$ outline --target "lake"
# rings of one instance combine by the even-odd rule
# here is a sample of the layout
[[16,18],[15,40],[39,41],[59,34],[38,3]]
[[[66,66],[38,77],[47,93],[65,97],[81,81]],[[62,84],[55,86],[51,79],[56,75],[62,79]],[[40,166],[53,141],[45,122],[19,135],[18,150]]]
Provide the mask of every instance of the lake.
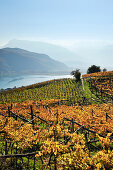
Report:
[[70,75],[21,75],[21,76],[5,77],[0,77],[0,89],[4,88],[2,89],[12,88],[16,86],[17,87],[25,86],[41,82],[55,79],[64,78],[72,78],[72,76]]

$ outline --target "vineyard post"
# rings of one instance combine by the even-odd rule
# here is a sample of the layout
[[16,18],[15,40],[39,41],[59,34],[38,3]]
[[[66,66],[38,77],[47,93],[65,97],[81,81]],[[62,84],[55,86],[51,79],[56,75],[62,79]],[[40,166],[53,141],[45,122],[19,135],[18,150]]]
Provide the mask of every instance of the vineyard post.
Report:
[[101,101],[102,99],[102,86],[100,91],[101,93]]
[[15,119],[16,121],[17,119],[17,114]]
[[[18,145],[16,141],[16,155],[17,153],[17,145]],[[16,158],[16,169],[17,167],[17,156]]]
[[96,98],[97,96],[97,89],[95,85],[96,93]]
[[[57,170],[57,166],[55,153],[54,155],[54,169]],[[56,129],[53,129],[54,135],[54,143],[56,140]]]
[[74,133],[74,121],[72,117],[71,121],[72,123],[72,127],[71,132]]
[[109,78],[110,90],[111,88],[111,73]]
[[13,106],[11,102],[11,108],[12,110],[12,106]]
[[57,170],[57,165],[56,156],[54,154],[54,169]]
[[83,106],[85,103],[86,99],[87,98],[83,96],[82,98],[83,100]]
[[53,129],[54,137],[54,143],[56,140],[56,131],[57,130]]
[[56,124],[58,124],[58,110],[57,108],[56,119],[57,119]]
[[92,87],[92,80],[90,76],[90,87]]
[[83,90],[84,90],[84,78],[81,78]]
[[106,123],[107,121],[107,112],[106,114]]
[[31,113],[31,117],[33,128],[34,130],[34,123],[33,116],[33,112],[32,105],[30,105]]
[[28,170],[29,168],[29,156],[27,158],[28,160],[27,165]]
[[91,113],[92,115],[93,117],[93,108]]
[[[11,144],[11,155],[12,153],[13,147],[11,142]],[[11,165],[12,163],[12,156],[11,158]]]
[[7,147],[7,143],[6,134],[5,135],[5,155],[9,154],[8,153]]
[[35,162],[36,158],[35,160],[35,154],[34,156],[34,161],[33,170],[35,170]]
[[14,106],[16,109],[16,103],[15,101]]
[[106,122],[108,117],[110,119],[113,120],[106,112]]
[[64,142],[66,145],[65,139],[66,141],[65,131],[64,133]]
[[10,118],[10,109],[8,105],[8,115]]
[[88,141],[87,136],[87,132],[86,130],[84,136],[85,134],[85,138],[86,142]]
[[[88,148],[89,149],[90,149],[90,145],[88,143],[88,134],[86,130],[84,134],[85,138],[86,144]],[[90,154],[90,152],[88,153]],[[89,155],[89,156],[90,156],[91,155]]]
[[111,97],[112,101],[112,105],[113,103],[113,96]]
[[48,164],[49,165],[49,169],[51,170],[51,159],[53,155],[53,153],[51,153],[50,156]]

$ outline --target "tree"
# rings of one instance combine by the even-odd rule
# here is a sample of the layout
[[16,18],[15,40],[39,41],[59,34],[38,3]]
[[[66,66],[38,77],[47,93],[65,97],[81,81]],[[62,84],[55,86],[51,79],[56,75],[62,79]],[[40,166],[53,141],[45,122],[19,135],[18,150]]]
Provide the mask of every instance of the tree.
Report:
[[75,69],[77,70],[73,70],[71,73],[71,76],[72,74],[75,78],[77,82],[80,81],[81,74],[79,70],[80,69]]
[[97,72],[101,72],[100,66],[92,65],[92,66],[88,68],[87,73],[88,74]]
[[108,70],[105,68],[104,67],[103,72],[106,72]]

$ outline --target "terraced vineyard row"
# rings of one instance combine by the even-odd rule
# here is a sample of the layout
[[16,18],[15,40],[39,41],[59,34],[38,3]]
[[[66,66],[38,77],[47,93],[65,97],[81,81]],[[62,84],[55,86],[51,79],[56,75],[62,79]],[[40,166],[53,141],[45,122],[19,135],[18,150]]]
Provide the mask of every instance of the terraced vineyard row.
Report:
[[113,71],[107,71],[105,72],[99,72],[87,74],[82,75],[83,78],[86,78],[89,77],[87,78],[92,77],[100,77],[104,76],[102,77],[107,76],[113,75]]
[[[64,169],[76,167],[74,168],[79,169],[91,169],[101,167],[108,168],[113,168],[113,154],[112,150],[113,148],[112,141],[113,127],[112,129],[113,121],[113,117],[112,112],[113,108],[112,104],[91,105],[87,106],[75,106],[57,105],[58,100],[44,101],[30,101],[19,103],[17,103],[15,107],[10,108],[10,118],[9,116],[9,112],[6,105],[1,105],[1,109],[2,115],[0,115],[1,126],[0,127],[1,137],[0,135],[1,154],[6,156],[6,163],[1,160],[1,166],[8,167],[12,166],[15,168],[21,167],[31,169],[35,168],[36,169]],[[15,120],[11,113],[16,113],[14,114],[21,116]],[[24,122],[20,117],[24,118],[30,122]],[[10,158],[10,154],[14,155],[14,159]],[[26,156],[26,159],[22,158]],[[28,157],[29,159],[29,165],[28,162]],[[16,159],[16,154],[18,156]]]
[[34,86],[30,86],[30,88],[23,89],[21,90],[19,89],[7,92],[4,92],[0,94],[0,102],[3,103],[11,103],[20,102],[28,100],[35,100],[33,101],[42,100],[57,99],[68,100],[70,104],[77,104],[79,101],[83,103],[83,96],[82,94],[78,96],[78,92],[81,87],[82,90],[82,85],[78,83],[77,82],[76,84],[74,79],[62,79],[58,81],[55,81],[57,80],[46,82],[41,84],[41,83],[35,87]]
[[111,71],[109,72],[105,72],[95,73],[89,74],[89,77],[88,74],[84,75],[83,74],[83,78],[88,80],[90,84],[91,91],[94,92],[95,90],[96,96],[100,96],[102,98],[106,100],[112,100],[113,102],[113,72]]
[[112,103],[103,103],[94,93],[93,95],[88,87],[87,82],[88,81],[84,82],[84,91],[81,83],[77,83],[72,79],[65,79],[56,81],[56,80],[44,83],[34,86],[27,87],[20,90],[19,89],[12,91],[8,92],[4,92],[1,94],[0,115],[0,163],[1,169],[53,169],[93,169],[113,169],[113,107]]

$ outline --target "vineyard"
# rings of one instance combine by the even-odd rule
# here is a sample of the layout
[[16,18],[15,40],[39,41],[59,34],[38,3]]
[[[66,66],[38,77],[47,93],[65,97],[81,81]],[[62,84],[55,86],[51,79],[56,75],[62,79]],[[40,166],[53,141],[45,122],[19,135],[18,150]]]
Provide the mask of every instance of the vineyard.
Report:
[[61,99],[65,101],[65,100],[69,101],[66,103],[77,104],[79,101],[82,105],[84,96],[87,101],[86,102],[90,101],[91,97],[88,93],[85,94],[82,88],[82,87],[81,83],[75,83],[75,80],[71,79],[61,79],[59,80],[49,81],[42,83],[37,84],[14,90],[2,92],[0,95],[0,103],[4,104],[7,103],[23,102],[23,101],[30,100],[36,101],[43,100],[57,99]]
[[108,96],[111,96],[112,98],[113,94],[113,71],[108,71],[110,72],[101,72],[89,74],[83,75],[83,78],[89,78],[89,80],[91,84],[92,87],[96,89],[96,91],[101,91]]
[[[67,169],[72,170],[76,169],[80,170],[89,169],[113,169],[113,117],[112,84],[112,76],[110,73],[110,76],[104,75],[83,76],[82,82],[75,83],[77,82],[73,79],[62,79],[45,82],[9,91],[5,91],[0,94],[0,164],[1,170],[16,169],[39,169],[63,170]],[[105,91],[105,87],[109,89],[109,84],[111,88],[111,91]]]

